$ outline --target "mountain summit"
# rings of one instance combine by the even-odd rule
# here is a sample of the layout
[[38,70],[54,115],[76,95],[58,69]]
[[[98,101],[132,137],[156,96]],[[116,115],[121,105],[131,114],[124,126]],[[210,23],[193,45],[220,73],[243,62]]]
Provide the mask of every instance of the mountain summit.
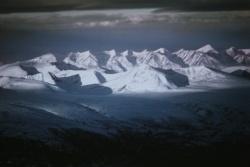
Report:
[[218,54],[219,52],[213,48],[210,44],[208,44],[196,50],[199,52],[205,53],[210,54],[208,53],[214,54]]
[[97,68],[98,66],[98,61],[96,57],[89,51],[84,51],[86,52],[79,52],[73,53],[73,52],[68,55],[63,61],[64,61],[64,63],[73,65],[79,68],[90,69]]

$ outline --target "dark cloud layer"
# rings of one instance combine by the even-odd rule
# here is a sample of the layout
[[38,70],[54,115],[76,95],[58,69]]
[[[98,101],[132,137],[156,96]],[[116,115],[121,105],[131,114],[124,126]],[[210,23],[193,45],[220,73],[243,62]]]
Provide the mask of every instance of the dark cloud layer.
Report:
[[107,10],[75,11],[46,12],[28,13],[20,13],[4,14],[0,14],[0,30],[8,29],[9,30],[56,30],[71,29],[102,28],[115,28],[138,27],[142,26],[146,27],[158,25],[159,26],[168,26],[171,24],[177,24],[181,25],[194,24],[210,25],[211,24],[215,25],[226,24],[236,25],[239,26],[243,24],[247,24],[250,25],[250,11],[214,11],[204,12],[196,11],[190,12],[183,11],[173,12],[161,11],[160,13],[158,9],[122,9],[120,10]]
[[113,8],[132,8],[153,7],[160,7],[165,8],[169,10],[197,10],[201,11],[206,10],[204,11],[217,10],[246,10],[250,9],[250,0],[1,0],[0,9],[0,13],[16,12],[39,11],[50,11],[65,10],[86,9],[90,9]]

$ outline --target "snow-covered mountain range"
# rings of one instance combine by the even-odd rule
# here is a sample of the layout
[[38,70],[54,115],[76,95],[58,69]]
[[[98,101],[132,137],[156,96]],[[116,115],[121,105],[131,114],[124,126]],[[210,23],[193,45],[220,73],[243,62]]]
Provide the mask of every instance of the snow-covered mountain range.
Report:
[[[114,93],[132,93],[155,92],[164,92],[177,89],[201,87],[220,88],[241,85],[249,85],[249,81],[243,78],[249,78],[250,72],[250,49],[237,49],[232,47],[223,52],[219,52],[210,45],[206,45],[196,50],[189,50],[181,49],[172,53],[165,48],[161,48],[153,51],[145,50],[139,52],[128,50],[121,52],[114,50],[105,51],[100,54],[94,54],[89,51],[70,53],[62,61],[58,61],[55,55],[51,54],[42,55],[33,59],[0,66],[0,87],[8,89],[29,89],[45,87],[57,88],[57,90],[76,90],[77,93],[81,89],[90,89],[94,91],[99,91],[104,89],[108,89]],[[101,56],[106,56],[107,60],[101,63]]]
[[248,110],[250,85],[250,67],[246,60],[250,57],[245,49],[231,49],[224,51],[218,51],[209,44],[196,50],[178,50],[173,53],[164,48],[153,50],[134,51],[128,50],[121,52],[114,50],[103,51],[102,53],[93,53],[89,51],[70,53],[61,60],[52,54],[47,54],[29,60],[0,65],[0,129],[1,135],[30,137],[41,140],[50,141],[56,139],[52,129],[60,130],[78,128],[88,132],[109,136],[117,135],[124,130],[126,131],[148,133],[149,130],[155,133],[170,132],[186,135],[192,129],[199,129],[191,133],[198,134],[197,141],[217,140],[221,136],[244,130],[246,134],[250,134],[250,130],[243,127],[249,127],[249,114]]

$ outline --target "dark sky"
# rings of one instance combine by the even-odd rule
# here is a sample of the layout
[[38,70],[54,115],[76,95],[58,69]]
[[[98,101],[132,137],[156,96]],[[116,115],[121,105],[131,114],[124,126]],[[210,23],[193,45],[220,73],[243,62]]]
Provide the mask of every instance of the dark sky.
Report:
[[[53,53],[60,57],[64,57],[70,52],[90,50],[96,52],[112,49],[116,49],[121,52],[126,49],[130,49],[139,51],[145,49],[157,49],[163,46],[173,52],[180,48],[191,49],[196,49],[206,44],[212,44],[217,50],[222,50],[232,46],[239,48],[249,48],[250,31],[250,0],[154,0],[150,1],[148,0],[0,0],[0,62],[7,63],[32,58],[47,53]],[[152,9],[101,10],[96,10],[86,11],[80,9],[108,9],[110,8],[114,9],[129,8],[154,8]],[[64,10],[59,12],[39,12],[42,11],[57,11]],[[227,10],[242,10],[248,9],[244,11],[224,11]],[[174,13],[167,10],[177,10]],[[17,12],[32,12],[30,13],[15,13]],[[78,9],[80,11],[66,11]]]
[[250,0],[1,0],[0,5],[0,13],[16,12],[39,11],[50,11],[63,10],[86,9],[90,9],[111,8],[127,8],[160,7],[165,8],[169,10],[197,10],[201,11],[220,10],[246,10],[250,9]]

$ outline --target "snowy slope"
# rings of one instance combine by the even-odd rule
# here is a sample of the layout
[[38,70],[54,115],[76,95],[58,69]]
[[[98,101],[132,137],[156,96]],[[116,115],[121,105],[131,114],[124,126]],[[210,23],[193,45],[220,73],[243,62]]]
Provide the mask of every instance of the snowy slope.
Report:
[[39,74],[29,75],[25,76],[24,78],[31,80],[41,81],[45,81],[44,76],[42,73],[37,73]]
[[49,73],[55,73],[59,72],[59,68],[58,70],[55,65],[53,65],[51,64],[57,61],[55,56],[51,54],[47,54],[36,58],[29,60],[1,66],[0,69],[0,76],[4,76],[20,78],[25,78],[37,80],[47,82],[45,83],[55,84],[54,80],[51,77]]
[[219,52],[212,47],[212,46],[208,44],[196,50],[198,52],[209,54],[209,53],[212,54],[219,54]]
[[219,53],[213,47],[209,45],[205,45],[205,46],[200,48],[196,50],[186,50],[182,49],[178,51],[173,53],[174,54],[179,57],[187,64],[190,66],[205,66],[214,68],[218,68],[222,66],[223,66],[219,61],[214,58],[214,54],[216,55]]
[[110,77],[107,75],[105,75],[106,79],[107,79],[107,83],[102,84],[112,89],[114,93],[115,92],[117,93],[124,92],[122,93],[139,92],[141,93],[146,92],[163,92],[168,90],[171,89],[177,88],[179,86],[176,86],[172,80],[168,80],[165,74],[147,65],[139,65],[141,66],[137,66],[130,70],[126,72],[113,75]]
[[140,52],[135,52],[135,51],[131,54],[136,58],[136,62],[138,65],[142,64],[146,64],[153,67],[157,68],[168,69],[180,67],[181,66],[169,60],[166,55],[170,53],[163,48],[160,48],[160,49],[153,51],[144,50]]
[[35,63],[39,64],[38,63],[44,64],[53,63],[57,62],[57,60],[55,56],[53,54],[50,53],[43,55],[32,59],[25,62]]
[[226,50],[227,55],[229,55],[231,57],[237,62],[241,64],[248,65],[250,65],[250,49],[237,49],[234,47],[232,47]]
[[210,88],[208,89],[226,88],[235,87],[248,86],[250,82],[246,80],[242,80],[233,76],[227,75],[225,73],[215,70],[209,68],[204,66],[199,66],[195,67],[192,67],[176,69],[176,71],[182,74],[187,76],[189,80],[191,88],[199,88],[203,89]]
[[54,80],[51,77],[50,73],[55,73],[59,72],[59,68],[58,70],[55,65],[45,64],[38,64],[34,66],[36,67],[35,68],[40,72],[40,76],[42,77],[37,78],[38,75],[37,74],[30,76],[35,79],[40,79],[38,80],[43,81],[51,84],[55,84]]
[[19,78],[7,77],[0,77],[0,87],[5,89],[18,90],[49,90],[60,91],[60,89],[55,86],[42,82],[33,80]]
[[98,61],[96,57],[89,51],[84,51],[86,52],[79,52],[73,53],[73,52],[68,55],[63,61],[67,64],[70,64],[75,66],[79,68],[88,69],[93,69],[98,68]]
[[12,63],[14,64],[9,64],[1,66],[0,67],[0,76],[16,77],[21,78],[27,75],[27,72],[22,69],[19,64],[20,63]]
[[103,77],[101,73],[94,70],[65,70],[61,71],[55,74],[56,77],[60,78],[64,77],[68,77],[76,75],[80,75],[79,76],[81,80],[81,85],[83,86],[93,84],[99,84],[105,82],[105,78]]
[[26,76],[31,79],[47,82],[45,83],[55,84],[55,83],[53,79],[50,74],[51,73],[56,73],[60,71],[53,63],[56,63],[57,61],[56,57],[52,54],[46,54],[41,56],[30,60],[22,62],[23,65],[34,67],[39,73],[37,74]]
[[128,51],[125,51],[119,54],[114,50],[109,50],[111,51],[104,51],[105,54],[109,56],[109,58],[105,66],[105,68],[110,69],[108,70],[112,70],[116,72],[122,72],[126,71],[134,66],[132,64],[127,58],[128,54]]
[[222,79],[226,78],[226,76],[222,74],[216,72],[204,66],[199,66],[195,67],[191,67],[183,68],[176,70],[178,71],[187,76],[188,76],[189,80],[192,84],[192,82],[207,81],[212,80]]

